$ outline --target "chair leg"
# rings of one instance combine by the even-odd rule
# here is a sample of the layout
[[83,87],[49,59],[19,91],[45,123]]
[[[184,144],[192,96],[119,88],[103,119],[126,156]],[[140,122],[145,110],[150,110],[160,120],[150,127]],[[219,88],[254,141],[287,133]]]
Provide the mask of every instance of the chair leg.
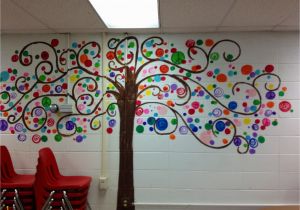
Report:
[[16,201],[18,205],[18,207],[20,210],[24,210],[23,206],[19,197],[17,189],[15,189],[15,195]]
[[6,199],[6,197],[2,197],[4,198],[1,198],[0,202],[0,206],[2,206],[2,205]]
[[56,191],[51,191],[47,200],[46,199],[44,206],[43,204],[42,210],[48,210],[51,204],[54,200],[53,198],[52,198],[55,192]]
[[67,208],[64,198],[62,198],[62,205],[61,209],[66,210],[67,210]]
[[66,205],[69,210],[73,210],[72,206],[68,198],[66,191],[63,191],[63,197],[66,203]]
[[3,210],[5,208],[5,204],[4,204],[0,206],[0,210]]
[[8,189],[3,189],[1,192],[0,200],[1,198],[2,200],[2,198],[6,192],[7,190]]

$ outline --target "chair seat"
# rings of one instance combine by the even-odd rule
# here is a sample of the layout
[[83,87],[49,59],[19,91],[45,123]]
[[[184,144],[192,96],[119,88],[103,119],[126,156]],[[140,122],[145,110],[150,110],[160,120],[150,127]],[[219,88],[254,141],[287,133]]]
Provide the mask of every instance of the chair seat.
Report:
[[91,177],[83,176],[62,176],[54,182],[51,182],[53,181],[47,183],[48,187],[54,188],[52,187],[54,187],[59,190],[60,189],[66,188],[67,189],[76,189],[80,190],[84,189],[88,189],[90,185],[91,181]]
[[8,179],[1,180],[1,188],[33,188],[34,180],[35,180],[35,176],[33,175],[22,175],[18,174]]
[[[34,193],[33,194],[33,189],[30,189],[26,190],[18,190],[18,195],[21,197],[32,197]],[[5,193],[5,197],[10,198],[8,197],[13,197],[15,196],[15,192],[13,191],[8,191],[6,192]],[[8,188],[5,189],[10,190],[14,190],[15,188],[10,189]]]

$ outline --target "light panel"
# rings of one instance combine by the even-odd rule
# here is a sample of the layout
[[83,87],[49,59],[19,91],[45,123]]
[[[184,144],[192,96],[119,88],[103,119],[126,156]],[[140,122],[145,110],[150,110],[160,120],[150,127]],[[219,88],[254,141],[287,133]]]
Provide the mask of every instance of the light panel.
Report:
[[91,4],[104,22],[108,28],[159,28],[158,7],[157,0],[89,0]]

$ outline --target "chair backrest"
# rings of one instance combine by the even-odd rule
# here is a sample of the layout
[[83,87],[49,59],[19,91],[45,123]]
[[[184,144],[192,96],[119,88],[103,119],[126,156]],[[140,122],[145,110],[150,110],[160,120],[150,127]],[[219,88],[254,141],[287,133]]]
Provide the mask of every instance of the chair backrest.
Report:
[[38,162],[36,170],[35,179],[34,187],[35,195],[35,199],[36,209],[42,209],[43,205],[45,201],[45,200],[43,197],[43,188],[45,184],[46,184],[44,178],[45,180],[45,170],[43,170],[43,166],[42,166],[40,158],[38,158]]
[[11,158],[10,154],[6,146],[1,145],[0,147],[1,159],[0,158],[1,166],[1,180],[3,180],[11,178],[17,175],[14,169],[14,167]]
[[38,163],[36,169],[36,174],[34,190],[35,190],[36,208],[37,209],[41,209],[44,204],[46,199],[44,198],[45,188],[51,183],[56,181],[61,175],[57,164],[56,159],[51,149],[47,147],[39,150],[39,154]]
[[41,164],[48,174],[53,181],[58,178],[61,177],[61,174],[60,174],[56,159],[51,149],[47,147],[39,150],[39,157]]

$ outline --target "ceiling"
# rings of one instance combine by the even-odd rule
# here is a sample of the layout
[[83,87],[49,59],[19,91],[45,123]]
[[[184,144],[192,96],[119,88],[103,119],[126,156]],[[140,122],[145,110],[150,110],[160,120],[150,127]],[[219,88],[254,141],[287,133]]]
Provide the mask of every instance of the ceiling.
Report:
[[[88,32],[122,32],[155,33],[182,33],[205,32],[228,31],[299,31],[299,0],[158,0],[159,4],[160,29],[108,29],[96,13],[88,0],[1,0],[1,33],[66,33],[79,32],[83,33]],[[128,12],[133,11],[124,11],[124,15]],[[112,7],[111,13],[114,12]]]

